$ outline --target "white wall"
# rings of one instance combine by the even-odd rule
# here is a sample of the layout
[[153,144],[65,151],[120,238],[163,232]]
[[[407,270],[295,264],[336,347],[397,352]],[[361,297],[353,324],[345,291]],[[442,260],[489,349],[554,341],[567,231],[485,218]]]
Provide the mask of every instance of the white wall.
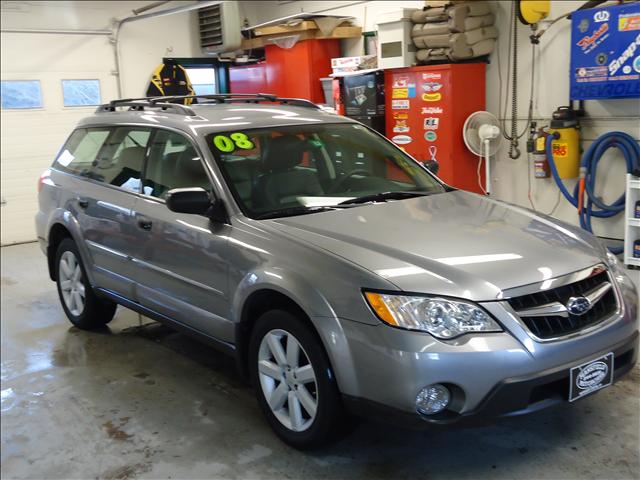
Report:
[[[546,125],[556,107],[568,104],[570,21],[562,20],[543,36],[538,51],[538,62],[536,67],[534,116],[540,125]],[[492,184],[495,198],[530,207],[528,196],[530,178],[532,186],[531,196],[536,208],[548,214],[558,199],[558,189],[551,179],[538,180],[533,178],[526,152],[526,134],[519,145],[523,154],[517,161],[508,157],[508,145],[506,141],[493,162]],[[379,13],[404,8],[421,8],[425,3],[421,1],[375,1],[371,2],[303,1],[281,4],[276,1],[247,1],[243,2],[244,12],[251,25],[302,11],[354,16],[356,24],[362,26],[365,31],[374,30],[376,17]],[[587,101],[586,107],[589,117],[582,122],[583,148],[587,148],[593,140],[606,131],[619,130],[630,134],[637,139],[640,135],[640,100]],[[487,70],[487,109],[499,116],[498,100],[511,102],[506,89],[510,12],[513,1],[490,1],[491,5],[496,14],[496,24],[501,34],[499,43],[503,88],[500,92],[498,56],[495,51]],[[519,99],[518,104],[519,132],[524,128],[529,99],[531,66],[531,47],[528,37],[530,33],[529,28],[519,24]],[[614,151],[603,160],[598,171],[598,192],[608,203],[616,199],[624,190],[624,163],[620,155]],[[612,219],[594,220],[595,233],[606,237],[623,238],[623,214]],[[563,197],[553,216],[578,225],[577,211]],[[557,1],[553,1],[550,19],[583,5],[583,1]],[[362,40],[343,40],[343,55],[363,55]],[[509,129],[510,112],[508,108],[506,124]],[[574,180],[566,183],[573,192]]]
[[[116,78],[113,74],[116,68],[113,48],[107,36],[12,33],[2,32],[0,40],[0,77],[5,80],[35,79],[41,82],[44,106],[41,110],[3,110],[0,114],[0,165],[1,173],[0,186],[3,203],[1,213],[1,244],[6,244],[36,239],[33,217],[37,208],[36,186],[39,175],[51,164],[55,154],[77,121],[92,112],[96,107],[63,107],[62,102],[61,79],[100,79],[102,102],[117,98]],[[152,71],[165,55],[189,57],[197,55],[197,29],[191,27],[196,18],[192,12],[124,24],[120,35],[123,96],[143,96]],[[131,9],[150,3],[145,1],[128,2],[102,1],[50,2],[1,2],[1,29],[110,29],[113,17],[122,18],[131,15]],[[179,2],[172,2],[164,8],[175,6]]]
[[[3,33],[1,39],[1,79],[42,79],[45,109],[30,112],[2,111],[1,121],[2,150],[0,154],[2,196],[7,203],[2,208],[2,243],[35,239],[32,219],[35,208],[35,186],[39,175],[51,162],[53,156],[75,122],[92,108],[72,109],[62,107],[59,81],[63,78],[101,78],[103,101],[115,97],[115,78],[110,74],[115,68],[113,53],[107,37],[69,36]],[[143,95],[151,72],[163,56],[187,57],[200,55],[196,39],[195,14],[186,13],[126,24],[121,31],[121,48],[123,96]],[[0,9],[2,28],[104,29],[110,26],[112,18],[128,16],[132,9],[150,3],[146,1],[123,1],[5,2]],[[556,107],[567,103],[568,85],[570,21],[561,21],[542,37],[535,83],[535,115],[541,124],[546,122]],[[375,19],[380,13],[405,8],[421,8],[423,1],[300,1],[281,4],[277,1],[246,1],[241,3],[241,10],[251,25],[301,11],[353,16],[365,31],[375,30]],[[494,161],[493,189],[497,198],[527,206],[528,179],[531,178],[533,199],[537,208],[548,213],[556,201],[558,190],[551,180],[536,180],[531,176],[526,155],[517,160],[508,159],[506,144]],[[638,138],[640,102],[636,99],[585,103],[590,117],[583,121],[584,146],[605,131],[622,130]],[[504,91],[499,90],[497,53],[493,54],[487,73],[487,109],[498,115],[498,99],[506,100],[506,68],[510,1],[492,1],[501,35],[499,46]],[[611,155],[598,170],[600,190],[606,202],[616,198],[624,188],[623,164],[617,155]],[[531,62],[527,27],[519,26],[520,95],[519,100],[519,118],[526,116]],[[621,238],[623,221],[621,215],[615,219],[594,220],[596,234]],[[577,213],[562,199],[554,216],[577,224]],[[552,17],[580,6],[583,1],[552,1]],[[362,39],[343,40],[343,55],[363,54]],[[175,6],[177,1],[160,8]],[[520,119],[519,128],[525,123]]]
[[[399,10],[403,8],[422,8],[424,1],[371,1],[367,2],[359,1],[308,1],[304,0],[282,4],[278,1],[241,1],[241,10],[251,26],[285,16],[302,12],[311,13],[324,13],[329,15],[352,16],[356,25],[363,27],[363,31],[372,31],[376,29],[376,17],[382,13]],[[364,55],[363,38],[342,40],[341,44],[344,56]]]
[[[547,125],[552,112],[559,106],[568,104],[569,85],[570,37],[570,20],[561,20],[542,36],[538,51],[534,85],[534,117],[538,119],[538,125]],[[524,153],[518,160],[511,160],[508,156],[508,141],[504,143],[493,164],[493,187],[497,198],[531,207],[527,198],[529,177],[532,184],[532,198],[536,207],[546,213],[550,212],[558,197],[558,189],[552,179],[533,179],[526,153],[526,134],[521,141],[521,149]],[[636,99],[621,100],[586,101],[587,118],[582,121],[583,146],[585,151],[593,140],[603,133],[616,130],[628,133],[637,140],[640,136],[640,100]],[[494,51],[487,72],[487,109],[497,115],[499,99],[510,101],[511,96],[506,93],[508,38],[511,2],[493,2],[501,37],[499,43],[503,88],[500,94],[498,56]],[[610,150],[598,169],[598,182],[596,193],[609,203],[618,198],[625,188],[625,171],[624,160],[617,150]],[[528,39],[531,32],[527,26],[519,25],[519,76],[518,126],[520,133],[525,124],[529,100],[531,69],[531,45]],[[594,233],[605,237],[622,238],[624,234],[624,214],[611,219],[593,219]],[[551,1],[551,19],[582,6],[583,1]],[[577,211],[563,198],[554,216],[578,225]],[[575,181],[569,179],[566,183],[572,193]],[[510,102],[507,114],[507,129],[510,123]]]

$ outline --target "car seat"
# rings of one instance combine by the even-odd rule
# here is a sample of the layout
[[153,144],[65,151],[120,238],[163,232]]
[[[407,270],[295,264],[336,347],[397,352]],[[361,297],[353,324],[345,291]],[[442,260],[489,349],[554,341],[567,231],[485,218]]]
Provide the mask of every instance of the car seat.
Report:
[[302,168],[297,168],[303,160],[305,151],[310,149],[306,141],[292,135],[284,135],[272,139],[264,157],[264,173],[257,178],[253,190],[253,207],[257,210],[263,210],[267,208],[280,207],[299,204],[297,196],[308,196],[323,195],[323,190],[317,176],[317,172]]

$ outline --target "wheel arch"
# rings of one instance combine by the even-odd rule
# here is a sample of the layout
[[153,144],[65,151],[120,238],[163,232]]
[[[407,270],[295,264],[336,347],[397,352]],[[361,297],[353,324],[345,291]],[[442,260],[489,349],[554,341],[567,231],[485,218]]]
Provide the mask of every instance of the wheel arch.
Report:
[[68,229],[60,223],[54,223],[51,228],[48,236],[47,255],[48,270],[50,279],[55,281],[55,257],[59,244],[66,238],[73,238]]
[[71,238],[75,243],[79,251],[90,283],[94,285],[93,273],[90,261],[90,255],[82,239],[81,230],[79,223],[75,217],[68,211],[61,209],[57,209],[51,217],[47,231],[47,262],[49,275],[51,280],[55,281],[55,255],[60,242],[66,238]]
[[[269,276],[265,279],[263,275],[254,272],[246,276],[245,280],[237,290],[233,308],[236,326],[235,339],[237,360],[240,373],[243,377],[248,378],[248,365],[249,343],[253,329],[258,318],[267,311],[275,309],[283,309],[298,316],[310,329],[322,346],[327,356],[333,373],[340,387],[339,374],[336,370],[335,358],[332,351],[330,338],[335,339],[336,335],[343,336],[342,329],[336,316],[328,302],[316,289],[307,284],[303,279],[296,276],[287,275],[287,286],[267,280]],[[280,270],[278,275],[284,279],[286,275],[280,275]],[[255,281],[262,279],[266,281]]]

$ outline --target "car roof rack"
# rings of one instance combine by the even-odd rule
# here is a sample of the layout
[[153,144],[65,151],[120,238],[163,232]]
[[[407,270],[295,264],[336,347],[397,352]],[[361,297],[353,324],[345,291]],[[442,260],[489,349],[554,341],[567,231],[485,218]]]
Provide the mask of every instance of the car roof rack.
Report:
[[138,98],[134,99],[128,99],[114,100],[107,104],[100,105],[96,111],[96,113],[110,112],[115,112],[117,107],[130,107],[129,111],[144,111],[146,106],[148,108],[152,107],[159,108],[166,111],[173,110],[179,113],[190,116],[196,116],[197,114],[190,107],[179,104],[164,102],[148,102],[146,98]]
[[211,100],[203,104],[240,103],[251,103],[270,102],[288,105],[319,109],[320,107],[307,99],[277,97],[276,95],[260,93],[256,94],[233,93],[231,94],[216,94],[144,97],[113,100],[107,104],[100,105],[95,113],[106,112],[115,112],[117,107],[130,107],[129,109],[135,111],[144,111],[145,107],[150,108],[160,108],[164,110],[172,110],[185,115],[193,116],[197,115],[193,109],[188,106],[177,103],[170,103],[179,100],[192,99]]

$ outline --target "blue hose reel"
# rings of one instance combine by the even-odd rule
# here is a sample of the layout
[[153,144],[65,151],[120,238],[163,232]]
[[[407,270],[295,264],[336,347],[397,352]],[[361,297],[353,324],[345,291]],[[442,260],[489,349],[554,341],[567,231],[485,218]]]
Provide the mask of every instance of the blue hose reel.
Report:
[[[591,222],[592,217],[601,218],[613,217],[625,209],[625,192],[613,203],[607,204],[595,195],[595,191],[597,166],[607,150],[611,148],[617,148],[623,153],[628,174],[640,168],[640,147],[634,138],[623,132],[615,131],[604,134],[594,141],[583,156],[580,165],[580,173],[581,179],[584,183],[584,202],[580,211],[580,181],[576,184],[573,194],[569,192],[560,177],[552,155],[552,141],[558,137],[557,133],[547,136],[545,145],[547,157],[552,175],[564,197],[575,207],[579,210],[580,224],[583,229],[593,233]],[[612,253],[617,254],[622,252],[621,248],[611,248]]]

